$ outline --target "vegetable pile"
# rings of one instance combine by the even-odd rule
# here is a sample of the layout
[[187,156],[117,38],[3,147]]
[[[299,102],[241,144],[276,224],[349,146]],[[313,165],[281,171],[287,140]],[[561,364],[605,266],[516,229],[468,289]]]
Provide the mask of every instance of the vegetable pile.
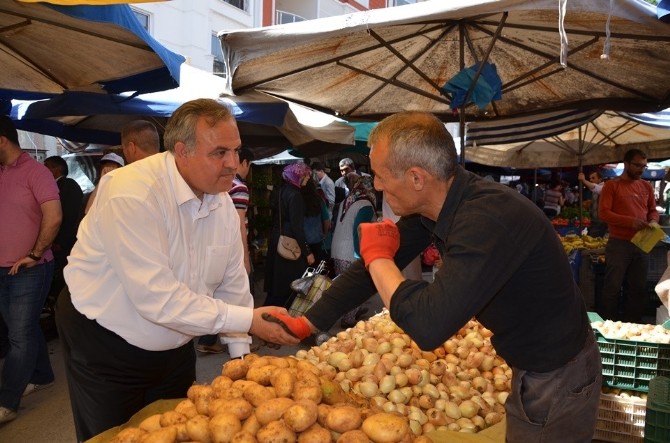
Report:
[[428,352],[422,350],[391,321],[386,311],[339,334],[320,346],[286,357],[249,355],[243,360],[230,360],[223,366],[222,373],[209,384],[192,386],[188,392],[188,398],[180,402],[174,410],[147,418],[136,428],[125,428],[114,438],[113,443],[196,442],[247,442],[270,443],[278,442],[341,443],[373,442],[378,443],[424,443],[432,441],[423,434],[433,430],[447,430],[473,433],[499,422],[504,414],[504,404],[510,391],[511,370],[495,352],[490,343],[491,332],[472,320],[438,349]]
[[609,320],[592,322],[591,324],[593,328],[598,330],[604,337],[614,339],[621,339],[639,341],[662,344],[670,344],[670,331],[662,325],[640,324]]

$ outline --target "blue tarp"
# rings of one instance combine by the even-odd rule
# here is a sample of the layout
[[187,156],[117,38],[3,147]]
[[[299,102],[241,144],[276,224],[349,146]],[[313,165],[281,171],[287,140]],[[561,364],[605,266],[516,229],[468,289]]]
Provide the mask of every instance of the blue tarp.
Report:
[[[30,102],[16,102],[10,114],[18,129],[45,134],[74,141],[112,145],[120,143],[120,127],[115,125],[110,121],[108,125],[98,125],[93,129],[82,125],[69,125],[56,120],[55,117],[72,116],[124,116],[132,116],[128,119],[145,118],[168,119],[184,100],[175,99],[173,91],[169,90],[135,97],[113,94],[103,94],[69,91],[50,99]],[[225,100],[231,108],[238,122],[270,126],[281,127],[289,110],[288,104],[283,101],[275,100],[266,103],[254,102],[245,102],[243,98],[231,97]]]
[[43,3],[22,4],[19,8],[13,1],[3,0],[3,7],[1,12],[9,27],[22,26],[3,41],[4,75],[0,92],[0,99],[14,99],[33,100],[51,97],[65,90],[85,90],[98,92],[119,93],[123,92],[144,93],[166,90],[179,86],[180,68],[185,58],[163,46],[143,28],[128,5],[123,4],[102,6],[83,5],[77,6],[60,6]]
[[103,23],[115,24],[128,30],[143,40],[161,59],[164,63],[165,67],[133,76],[107,82],[103,84],[103,88],[110,93],[119,93],[129,91],[136,91],[140,93],[145,93],[166,90],[179,86],[180,72],[180,66],[185,61],[184,57],[171,51],[154,39],[141,25],[128,5],[118,4],[120,5],[96,6],[87,5],[71,6],[47,5],[59,12],[79,19]]

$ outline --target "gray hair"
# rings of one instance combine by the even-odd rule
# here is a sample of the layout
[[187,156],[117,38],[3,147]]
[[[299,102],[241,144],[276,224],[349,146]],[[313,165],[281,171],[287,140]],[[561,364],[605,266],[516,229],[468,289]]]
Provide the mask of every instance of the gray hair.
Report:
[[194,151],[196,140],[196,126],[199,118],[203,117],[210,126],[214,126],[218,122],[222,120],[235,120],[231,110],[226,104],[213,99],[200,98],[190,101],[183,104],[175,111],[167,122],[164,134],[164,145],[167,150],[174,153],[176,143],[181,141],[185,144],[190,152]]
[[122,128],[121,135],[122,145],[125,145],[131,142],[135,143],[139,149],[148,154],[158,153],[160,149],[160,144],[159,137],[156,126],[151,122],[144,120],[134,120],[129,122]]
[[442,121],[431,113],[414,111],[408,111],[392,115],[382,120],[370,133],[367,144],[372,147],[381,140],[384,139],[388,141],[389,150],[385,165],[395,177],[399,177],[412,167],[416,166],[425,170],[439,180],[445,181],[454,174],[457,163],[457,155],[454,140]]

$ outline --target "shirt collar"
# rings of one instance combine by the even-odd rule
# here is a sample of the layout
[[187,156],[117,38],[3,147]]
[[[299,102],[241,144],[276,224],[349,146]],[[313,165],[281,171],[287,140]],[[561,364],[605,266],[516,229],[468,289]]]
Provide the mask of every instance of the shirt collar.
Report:
[[15,167],[32,159],[32,158],[28,153],[24,152],[22,152],[16,159],[14,162],[8,165],[3,165],[4,168]]

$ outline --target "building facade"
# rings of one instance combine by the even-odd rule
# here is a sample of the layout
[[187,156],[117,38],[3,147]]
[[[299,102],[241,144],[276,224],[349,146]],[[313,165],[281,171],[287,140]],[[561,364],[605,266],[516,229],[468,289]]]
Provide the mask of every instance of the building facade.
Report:
[[188,64],[200,69],[218,74],[222,72],[222,54],[217,35],[219,31],[267,26],[345,14],[361,11],[408,4],[427,0],[197,0],[173,0],[165,2],[132,4],[131,7],[140,21],[153,37],[170,49],[185,56]]

